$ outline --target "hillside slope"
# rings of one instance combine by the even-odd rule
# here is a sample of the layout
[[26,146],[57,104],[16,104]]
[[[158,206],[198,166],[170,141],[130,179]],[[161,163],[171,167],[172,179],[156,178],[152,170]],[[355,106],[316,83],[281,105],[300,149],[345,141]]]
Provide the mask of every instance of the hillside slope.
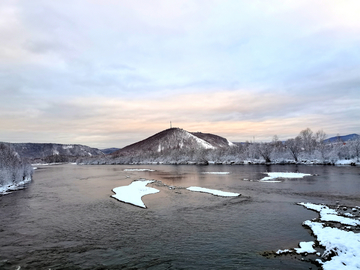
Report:
[[11,147],[13,147],[17,153],[24,158],[28,158],[33,160],[36,159],[43,159],[50,156],[57,156],[76,157],[95,156],[104,154],[98,149],[89,147],[84,145],[70,144],[41,143],[11,143]]
[[146,139],[130,145],[123,148],[113,153],[113,155],[123,155],[134,154],[142,152],[155,152],[159,153],[174,149],[189,150],[214,149],[221,147],[228,147],[233,144],[226,139],[216,135],[203,133],[191,133],[185,130],[178,128],[171,128],[160,132]]

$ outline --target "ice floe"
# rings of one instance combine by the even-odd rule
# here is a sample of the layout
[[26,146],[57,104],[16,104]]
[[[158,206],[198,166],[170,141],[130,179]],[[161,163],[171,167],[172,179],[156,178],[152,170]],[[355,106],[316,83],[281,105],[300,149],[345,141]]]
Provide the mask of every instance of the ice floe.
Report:
[[139,180],[131,183],[131,185],[118,187],[113,189],[113,192],[117,194],[113,195],[112,196],[112,197],[118,200],[123,202],[132,204],[139,207],[146,208],[146,207],[141,198],[145,195],[158,193],[160,190],[146,186],[146,185],[155,181],[151,180]]
[[218,190],[205,188],[192,186],[190,187],[188,187],[187,190],[198,192],[208,193],[219,196],[232,197],[240,196],[241,195],[240,193],[226,192]]
[[300,173],[288,172],[267,172],[263,174],[267,174],[268,176],[261,179],[260,181],[265,182],[282,182],[279,180],[273,180],[276,179],[295,178],[302,178],[306,176],[311,176],[311,174]]
[[151,171],[151,172],[156,170],[150,169],[142,169],[138,168],[136,169],[124,169],[124,171]]
[[222,175],[226,175],[231,173],[229,172],[202,172],[202,174],[207,174]]

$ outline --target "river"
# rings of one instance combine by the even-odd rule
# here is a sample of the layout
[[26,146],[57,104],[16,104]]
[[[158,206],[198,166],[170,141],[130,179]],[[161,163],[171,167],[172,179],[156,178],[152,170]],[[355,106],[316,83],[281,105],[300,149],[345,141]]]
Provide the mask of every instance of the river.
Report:
[[[360,206],[360,167],[273,165],[216,165],[204,166],[186,165],[182,166],[160,165],[137,166],[121,165],[83,166],[67,164],[65,165],[41,166],[35,171],[33,181],[24,189],[0,197],[0,269],[319,269],[305,258],[298,256],[282,256],[271,258],[263,257],[262,252],[297,247],[300,241],[314,240],[309,231],[301,225],[303,221],[317,217],[316,213],[295,204],[299,202],[323,203],[333,205],[337,203],[350,206]],[[137,179],[154,179],[160,181],[148,185],[161,191],[142,197],[147,209],[120,202],[111,197],[113,188],[126,185]],[[258,182],[265,176],[264,172],[299,172],[313,175],[298,179],[285,179],[278,183]],[[240,193],[239,197],[228,198],[185,190],[189,185]],[[123,171],[129,169],[146,168],[156,171]],[[227,172],[230,174],[204,174],[204,172]]]

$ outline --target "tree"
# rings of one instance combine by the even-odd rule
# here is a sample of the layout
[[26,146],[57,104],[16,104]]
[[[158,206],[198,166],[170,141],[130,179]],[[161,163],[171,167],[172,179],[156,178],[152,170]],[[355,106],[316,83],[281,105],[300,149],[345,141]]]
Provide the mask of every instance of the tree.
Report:
[[298,158],[301,151],[302,145],[302,141],[301,137],[298,136],[294,139],[288,139],[285,143],[286,146],[290,153],[293,157],[296,163],[297,161],[298,163]]
[[352,154],[357,160],[358,163],[360,160],[360,137],[356,137],[358,138],[352,140],[348,142],[350,150]]
[[302,142],[302,146],[307,153],[312,154],[314,150],[316,144],[316,140],[314,135],[311,129],[309,128],[306,129],[301,131],[299,135],[299,138],[300,136]]
[[260,156],[262,156],[265,160],[265,162],[270,163],[271,161],[271,155],[273,151],[274,147],[272,143],[260,143],[258,144],[257,145],[257,150]]

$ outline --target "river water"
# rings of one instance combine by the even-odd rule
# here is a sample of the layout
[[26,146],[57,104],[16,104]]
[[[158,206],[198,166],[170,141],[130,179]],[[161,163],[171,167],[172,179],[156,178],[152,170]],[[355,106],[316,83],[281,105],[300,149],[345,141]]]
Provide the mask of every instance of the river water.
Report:
[[[301,256],[284,256],[269,258],[262,256],[262,252],[297,247],[300,241],[314,241],[309,230],[301,226],[303,221],[317,217],[316,213],[297,205],[296,202],[306,202],[332,204],[339,203],[350,206],[360,206],[360,167],[352,167],[276,165],[269,166],[253,165],[172,166],[168,165],[138,166],[113,165],[105,166],[80,166],[68,164],[40,167],[34,174],[34,179],[25,189],[0,197],[0,269],[319,269],[305,258],[301,261]],[[161,191],[155,194],[142,197],[147,210],[111,198],[113,188],[126,185],[137,179],[154,179],[160,181],[148,185]],[[297,172],[313,174],[301,179],[286,179],[279,183],[267,183],[257,181],[266,176],[263,172]],[[186,190],[190,185],[241,193],[241,197],[225,198]],[[148,168],[156,171],[123,171],[128,168]],[[229,172],[229,174],[204,174],[204,172]],[[170,190],[167,185],[176,187]]]

